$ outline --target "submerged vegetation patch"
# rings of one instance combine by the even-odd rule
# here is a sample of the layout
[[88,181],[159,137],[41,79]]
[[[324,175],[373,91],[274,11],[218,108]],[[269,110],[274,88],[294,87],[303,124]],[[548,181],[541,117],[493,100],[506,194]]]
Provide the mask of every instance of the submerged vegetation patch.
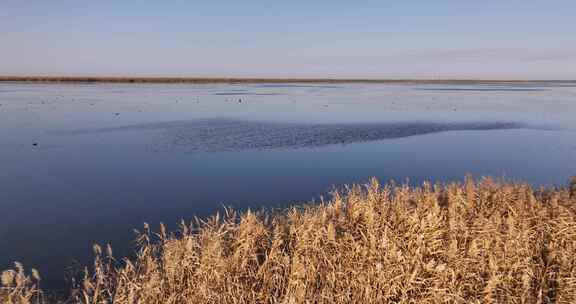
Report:
[[[246,212],[238,214],[228,209],[226,214],[182,224],[179,232],[168,233],[162,224],[158,233],[151,232],[147,223],[138,234],[139,247],[133,259],[115,259],[110,247],[94,246],[95,260],[69,294],[67,303],[518,303],[576,303],[576,179],[565,188],[533,189],[529,184],[501,182],[486,178],[476,182],[469,177],[464,183],[424,184],[418,187],[394,184],[380,185],[375,179],[363,186],[353,186],[334,193],[331,200],[275,212]],[[5,303],[49,303],[39,286],[41,279],[37,271],[26,272],[20,263],[1,274],[0,302]]]
[[201,119],[203,120],[163,122],[104,128],[61,131],[54,133],[74,135],[111,132],[159,130],[163,135],[166,142],[158,145],[158,149],[179,149],[189,152],[210,152],[296,148],[315,147],[338,144],[348,144],[406,137],[451,131],[478,131],[526,128],[523,124],[514,122],[455,122],[451,123],[429,122],[354,123],[325,124],[287,123],[236,120],[230,119]]

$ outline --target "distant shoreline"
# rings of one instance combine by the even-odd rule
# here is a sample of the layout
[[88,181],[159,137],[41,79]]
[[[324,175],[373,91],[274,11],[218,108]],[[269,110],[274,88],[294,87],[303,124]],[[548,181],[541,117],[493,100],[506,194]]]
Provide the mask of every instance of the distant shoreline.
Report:
[[57,83],[194,83],[198,84],[221,83],[379,83],[402,84],[527,84],[550,83],[565,83],[576,84],[576,80],[494,80],[472,79],[356,79],[334,78],[218,78],[196,77],[116,77],[94,76],[0,76],[0,82],[34,82]]

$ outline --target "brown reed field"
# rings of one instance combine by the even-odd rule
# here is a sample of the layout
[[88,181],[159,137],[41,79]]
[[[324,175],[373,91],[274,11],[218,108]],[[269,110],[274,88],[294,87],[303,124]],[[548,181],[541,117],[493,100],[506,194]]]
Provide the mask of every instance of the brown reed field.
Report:
[[[576,303],[576,178],[566,187],[533,189],[529,184],[498,181],[486,177],[476,181],[469,177],[463,183],[425,184],[418,187],[390,183],[382,186],[374,179],[365,185],[355,185],[334,193],[330,200],[290,208],[286,210],[237,213],[231,210],[204,220],[182,223],[179,231],[170,233],[163,226],[154,234],[146,224],[138,236],[139,249],[133,259],[115,259],[110,247],[94,245],[95,260],[71,291],[66,303],[412,303]],[[1,303],[50,303],[40,288],[41,278],[35,270],[28,272],[19,264],[13,269],[2,272]]]
[[395,79],[355,78],[251,78],[224,78],[194,77],[146,77],[124,76],[55,76],[57,75],[20,76],[0,75],[0,82],[29,82],[52,83],[193,83],[260,83],[331,83],[335,84],[356,83],[378,83],[401,84],[450,84],[473,85],[485,84],[488,85],[531,85],[557,83],[574,84],[576,81],[570,80],[498,80],[476,79]]

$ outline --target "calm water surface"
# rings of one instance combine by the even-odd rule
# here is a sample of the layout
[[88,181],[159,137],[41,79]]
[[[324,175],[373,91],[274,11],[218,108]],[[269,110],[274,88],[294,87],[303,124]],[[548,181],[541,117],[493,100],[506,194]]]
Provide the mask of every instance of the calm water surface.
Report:
[[92,243],[111,243],[119,257],[130,252],[132,230],[147,222],[156,227],[159,222],[172,224],[196,216],[206,216],[225,205],[238,208],[282,206],[317,199],[336,185],[365,181],[372,176],[409,182],[459,180],[468,172],[478,176],[492,175],[531,182],[536,185],[560,185],[576,172],[576,85],[568,83],[529,85],[392,85],[370,84],[314,85],[303,84],[199,85],[169,84],[35,84],[1,83],[0,91],[0,269],[7,268],[14,260],[39,269],[45,278],[45,287],[63,287],[64,269],[76,263],[90,263]]

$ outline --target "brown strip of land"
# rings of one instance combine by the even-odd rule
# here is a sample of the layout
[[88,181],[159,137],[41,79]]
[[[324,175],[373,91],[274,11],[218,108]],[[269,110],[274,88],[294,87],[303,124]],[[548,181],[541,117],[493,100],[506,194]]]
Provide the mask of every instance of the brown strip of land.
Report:
[[375,83],[438,84],[525,84],[548,83],[567,83],[576,84],[576,81],[556,80],[489,80],[445,79],[354,79],[332,78],[213,78],[191,77],[114,77],[92,76],[0,76],[0,82],[69,82],[78,83],[82,82],[87,83]]

